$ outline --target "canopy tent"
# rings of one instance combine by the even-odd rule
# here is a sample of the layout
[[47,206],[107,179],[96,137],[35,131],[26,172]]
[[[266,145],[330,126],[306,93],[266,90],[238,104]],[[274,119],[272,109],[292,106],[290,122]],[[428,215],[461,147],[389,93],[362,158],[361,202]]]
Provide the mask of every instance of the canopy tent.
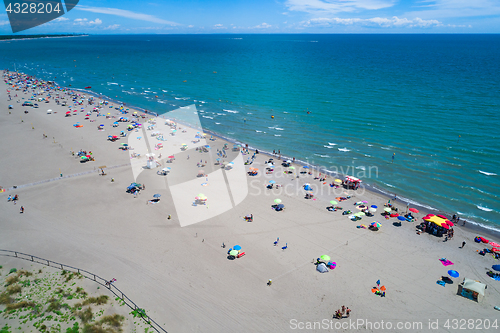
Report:
[[345,180],[349,182],[358,183],[358,182],[360,183],[363,181],[353,176],[347,176],[346,175]]
[[485,294],[486,285],[480,282],[471,279],[465,278],[464,278],[463,282],[458,286],[458,290],[457,294],[476,301],[478,302],[481,301]]
[[429,222],[433,223],[439,226],[444,226],[444,225],[448,226],[448,223],[446,222],[450,222],[447,219],[434,215],[431,214],[424,217],[423,220]]

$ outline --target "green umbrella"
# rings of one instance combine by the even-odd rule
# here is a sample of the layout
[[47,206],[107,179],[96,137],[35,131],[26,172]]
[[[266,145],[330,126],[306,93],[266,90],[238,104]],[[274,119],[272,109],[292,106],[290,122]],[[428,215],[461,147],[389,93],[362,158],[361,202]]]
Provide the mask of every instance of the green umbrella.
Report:
[[337,201],[333,200],[332,201],[331,199],[330,204],[335,205],[339,204],[338,203]]
[[296,168],[292,166],[289,167],[290,170],[294,170]]
[[237,256],[239,252],[240,251],[235,250],[231,250],[229,254],[232,256]]
[[385,210],[383,211],[387,212],[391,212],[391,208],[387,208],[389,207],[383,209]]
[[362,216],[366,214],[362,212],[357,212],[359,213],[355,213],[354,216]]
[[327,261],[331,259],[330,256],[326,255],[322,255],[320,258],[323,260]]
[[274,202],[277,204],[279,204],[283,201],[280,199],[275,199]]

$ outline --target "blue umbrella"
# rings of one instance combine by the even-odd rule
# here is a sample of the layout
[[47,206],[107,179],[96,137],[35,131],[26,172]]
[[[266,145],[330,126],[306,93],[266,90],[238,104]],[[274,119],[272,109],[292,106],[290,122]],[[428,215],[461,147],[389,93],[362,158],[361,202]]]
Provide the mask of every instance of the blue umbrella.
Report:
[[278,204],[277,207],[281,209],[283,209],[285,207],[284,204]]
[[404,221],[406,220],[406,218],[402,216],[398,216],[397,218],[399,219],[397,220]]
[[233,248],[233,249],[238,251],[241,250],[241,246],[237,245],[236,244]]
[[156,198],[160,197],[162,195],[158,194],[154,194],[153,197]]
[[309,168],[309,166],[303,166],[303,168]]
[[274,184],[276,182],[274,180],[270,180],[269,183]]
[[448,273],[451,277],[455,278],[459,277],[459,273],[457,271],[453,270],[449,270]]
[[311,191],[313,189],[308,185],[307,185],[303,188],[307,191]]
[[371,205],[371,207],[377,209],[375,208],[379,208],[375,205]]
[[492,268],[493,269],[497,271],[500,271],[500,265],[493,265]]

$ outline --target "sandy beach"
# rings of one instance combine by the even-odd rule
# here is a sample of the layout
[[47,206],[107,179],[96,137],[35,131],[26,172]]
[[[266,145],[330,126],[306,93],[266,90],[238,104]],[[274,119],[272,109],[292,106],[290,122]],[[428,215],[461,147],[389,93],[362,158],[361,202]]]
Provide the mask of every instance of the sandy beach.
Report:
[[[455,332],[453,322],[473,319],[476,326],[488,319],[493,323],[500,316],[493,306],[500,306],[500,283],[485,275],[498,261],[489,254],[481,256],[478,251],[492,246],[474,242],[476,235],[500,243],[500,238],[456,225],[453,239],[448,240],[425,233],[417,234],[415,226],[421,222],[425,212],[417,213],[418,222],[402,222],[399,227],[395,218],[386,219],[380,215],[388,199],[376,193],[363,190],[336,189],[328,185],[334,178],[320,182],[312,175],[297,173],[303,169],[298,164],[290,175],[275,156],[273,174],[264,173],[270,156],[257,154],[252,164],[235,166],[234,171],[245,170],[245,175],[221,171],[212,154],[193,150],[208,143],[210,152],[221,150],[227,142],[230,152],[227,160],[246,161],[254,154],[242,155],[231,151],[232,144],[221,139],[193,142],[199,129],[177,125],[176,135],[167,135],[168,127],[163,128],[165,148],[154,150],[150,134],[166,124],[163,119],[147,124],[150,116],[140,117],[141,128],[114,142],[108,140],[109,135],[120,135],[129,123],[121,122],[114,128],[113,123],[123,116],[132,118],[133,110],[126,114],[108,106],[104,106],[99,117],[86,102],[71,109],[71,116],[65,116],[69,107],[56,104],[54,98],[36,108],[21,106],[33,93],[12,90],[12,86],[5,85],[0,94],[0,128],[4,139],[0,149],[0,184],[6,191],[0,194],[1,219],[0,248],[31,254],[87,270],[109,279],[116,278],[115,284],[169,332],[280,332],[303,331],[368,332]],[[375,216],[352,222],[342,211],[328,212],[329,201],[340,196],[351,196],[337,205],[358,213],[354,202],[365,201],[378,207]],[[457,287],[464,277],[487,284],[484,300],[479,303],[457,295]],[[143,171],[147,157],[131,158],[131,154],[146,151],[148,147],[158,159],[159,168]],[[328,254],[337,267],[324,274],[316,272],[315,259]],[[445,287],[435,283],[452,268],[461,274]],[[14,258],[0,257],[2,266],[21,268],[25,263]],[[239,244],[245,256],[228,261],[228,249]],[[349,318],[332,319],[332,314],[344,305],[352,310]],[[136,196],[126,192],[127,186],[136,181],[147,186]],[[76,154],[80,149],[91,152],[95,161],[82,163]],[[376,232],[356,226],[379,221],[383,226]],[[199,192],[208,197],[206,205],[190,205]],[[384,298],[371,291],[378,281],[387,288]],[[315,199],[304,199],[304,183],[311,183]],[[281,199],[286,208],[279,212],[271,208],[275,199]],[[216,183],[230,182],[229,194],[220,192]],[[498,329],[477,326],[474,332],[490,332]],[[250,168],[259,168],[257,177],[246,176]],[[147,204],[157,192],[161,195],[159,203]],[[17,205],[7,201],[7,196],[19,195]],[[156,172],[166,167],[172,168],[166,177]],[[274,180],[281,188],[267,189],[270,180]],[[404,212],[407,204],[396,202],[395,207]],[[191,181],[196,184],[184,191],[181,185]],[[443,266],[440,258],[449,259],[454,265]],[[118,149],[128,141],[134,150]],[[253,222],[246,222],[243,217],[253,213]],[[181,151],[182,143],[188,144],[190,151]],[[195,177],[201,168],[207,176]],[[172,163],[166,163],[170,155],[176,156]],[[106,166],[104,175],[100,175],[100,166]],[[428,326],[437,322],[437,330]],[[0,323],[7,320],[0,314]],[[73,127],[78,121],[83,127]],[[396,326],[401,322],[407,329]]]

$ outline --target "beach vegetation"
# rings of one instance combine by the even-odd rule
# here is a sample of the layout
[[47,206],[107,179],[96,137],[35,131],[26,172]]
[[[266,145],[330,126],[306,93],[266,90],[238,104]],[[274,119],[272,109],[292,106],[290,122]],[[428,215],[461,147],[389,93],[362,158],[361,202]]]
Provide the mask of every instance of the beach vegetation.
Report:
[[10,268],[9,274],[17,272],[17,269],[16,268],[12,268],[11,270]]
[[76,313],[77,317],[79,317],[82,322],[82,323],[86,323],[92,320],[93,316],[92,308],[91,307],[87,307],[85,310],[79,311]]
[[35,305],[35,303],[31,301],[20,301],[22,302],[7,304],[6,306],[6,310],[13,310],[30,307],[34,307]]

